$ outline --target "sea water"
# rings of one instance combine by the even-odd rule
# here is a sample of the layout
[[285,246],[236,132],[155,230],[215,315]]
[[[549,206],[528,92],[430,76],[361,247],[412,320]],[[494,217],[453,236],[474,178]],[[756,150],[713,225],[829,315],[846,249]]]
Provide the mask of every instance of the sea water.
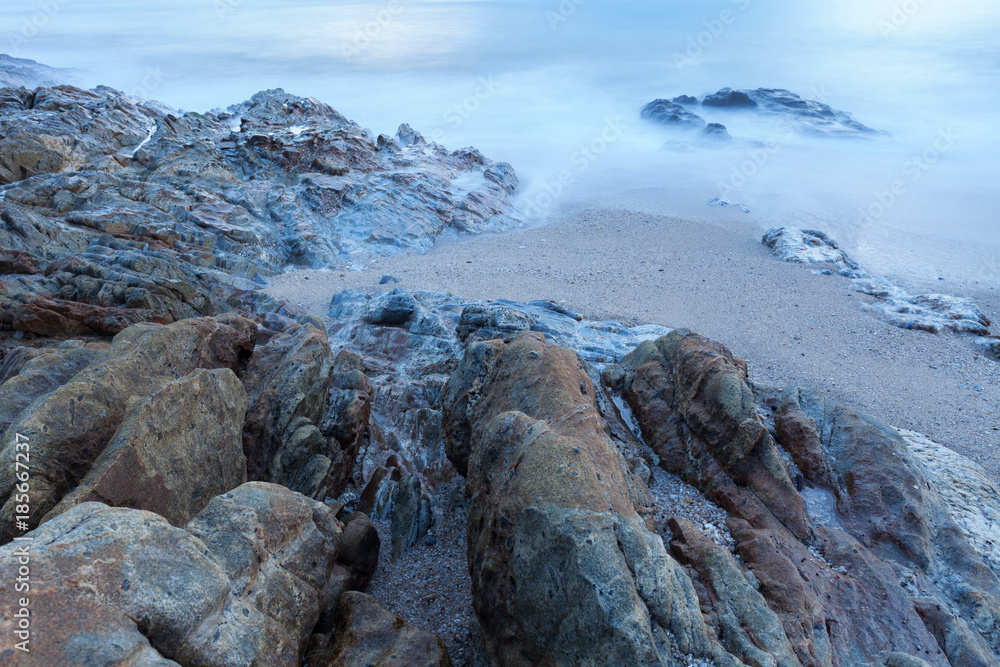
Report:
[[[276,87],[322,100],[375,133],[392,133],[403,121],[448,148],[476,146],[492,159],[512,162],[522,180],[520,205],[534,221],[543,221],[567,204],[620,206],[705,220],[724,213],[705,204],[720,195],[748,207],[747,224],[807,226],[828,232],[872,271],[915,278],[940,276],[983,285],[1000,285],[1000,112],[1000,4],[986,0],[843,0],[819,3],[796,0],[500,0],[375,0],[357,3],[304,0],[185,0],[133,2],[124,0],[35,0],[0,8],[0,50],[55,66],[79,68],[84,85],[103,84],[188,110],[205,111],[242,101],[260,89]],[[708,120],[725,123],[735,140],[728,146],[679,152],[660,149],[676,132],[639,119],[640,108],[655,98],[705,94],[725,88],[781,87],[852,113],[856,120],[889,135],[871,140],[817,138],[790,132],[788,126],[752,113],[692,108]]]

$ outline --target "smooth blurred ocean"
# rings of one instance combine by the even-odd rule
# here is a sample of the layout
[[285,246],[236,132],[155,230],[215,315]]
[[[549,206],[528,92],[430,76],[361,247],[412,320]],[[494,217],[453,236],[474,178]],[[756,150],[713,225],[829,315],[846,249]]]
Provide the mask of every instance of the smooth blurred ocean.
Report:
[[[760,226],[795,225],[827,230],[873,271],[917,277],[934,275],[1000,286],[1000,3],[977,0],[846,0],[818,3],[784,0],[687,0],[655,2],[592,0],[381,0],[366,2],[243,0],[179,0],[136,3],[119,0],[38,0],[0,8],[0,52],[81,70],[84,85],[103,84],[188,110],[203,111],[238,103],[260,89],[278,87],[322,100],[375,133],[393,133],[403,121],[448,147],[475,146],[490,158],[512,162],[522,179],[524,206],[543,218],[564,203],[626,206],[705,220],[723,213],[704,204],[721,193],[751,208],[746,220]],[[892,134],[891,138],[863,141],[808,138],[754,115],[720,112],[702,114],[727,125],[736,142],[727,148],[679,153],[660,150],[672,132],[639,119],[640,108],[654,98],[706,94],[724,88],[781,87],[852,113],[857,121]],[[750,141],[768,142],[777,148],[763,152]]]

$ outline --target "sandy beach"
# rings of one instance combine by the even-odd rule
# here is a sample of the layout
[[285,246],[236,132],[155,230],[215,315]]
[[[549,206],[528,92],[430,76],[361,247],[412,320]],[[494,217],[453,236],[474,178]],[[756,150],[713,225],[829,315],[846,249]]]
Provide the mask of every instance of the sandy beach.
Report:
[[[752,379],[763,384],[814,386],[846,404],[902,428],[919,431],[973,459],[1000,481],[1000,364],[975,354],[970,337],[896,329],[858,306],[873,299],[853,291],[846,277],[813,275],[807,267],[778,261],[760,242],[760,230],[737,215],[694,221],[608,208],[564,212],[544,226],[503,235],[481,236],[438,245],[425,255],[410,254],[372,261],[364,270],[295,270],[276,277],[267,292],[324,317],[331,297],[344,289],[383,290],[397,285],[379,286],[383,274],[399,277],[399,287],[448,291],[467,299],[552,299],[592,319],[613,319],[625,323],[685,327],[722,342],[749,363]],[[1000,292],[996,286],[964,287],[957,295],[971,297],[994,321],[1000,311]]]

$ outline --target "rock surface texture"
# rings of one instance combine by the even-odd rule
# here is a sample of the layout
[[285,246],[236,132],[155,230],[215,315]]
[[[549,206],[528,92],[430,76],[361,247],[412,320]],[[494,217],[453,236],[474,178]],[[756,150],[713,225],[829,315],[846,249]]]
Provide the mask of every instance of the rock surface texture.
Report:
[[644,484],[632,472],[611,438],[596,406],[594,386],[575,352],[546,343],[542,335],[526,332],[507,345],[497,340],[475,344],[468,348],[466,362],[476,367],[456,374],[447,392],[454,399],[446,413],[450,458],[458,469],[466,471],[472,506],[468,521],[469,565],[472,576],[473,596],[490,665],[675,665],[679,653],[714,659],[717,664],[740,664],[710,639],[692,584],[647,526],[652,501]]
[[[440,236],[513,225],[514,171],[470,149],[448,152],[404,124],[394,137],[374,136],[318,101],[269,90],[223,112],[185,113],[103,88],[87,91],[64,86],[0,89],[0,495],[0,578],[14,589],[0,603],[0,664],[56,666],[466,666],[1000,667],[1000,493],[983,470],[939,444],[835,404],[813,389],[754,386],[747,365],[718,343],[688,331],[590,321],[555,302],[466,302],[449,294],[392,289],[337,294],[324,321],[262,295],[259,288],[286,265],[325,266],[430,246]],[[827,235],[783,227],[764,240],[786,261],[824,264],[853,279],[889,317],[929,329],[988,330],[989,323],[973,306],[936,295],[911,297],[866,275]],[[854,136],[872,134],[840,112],[780,90],[724,91],[704,98],[702,112],[780,115],[805,131]],[[655,101],[643,115],[725,142],[729,132],[691,113],[694,98]]]
[[[864,308],[871,309],[895,326],[906,329],[916,329],[936,333],[946,330],[959,333],[990,334],[991,320],[969,299],[940,294],[912,295],[883,279],[873,278],[845,253],[832,238],[821,231],[783,227],[769,229],[761,241],[784,261],[807,264],[814,263],[828,263],[838,274],[851,279],[855,290],[876,298],[873,304],[862,304]],[[977,340],[988,341],[992,339],[983,338]],[[980,347],[989,348],[980,342]]]
[[253,291],[288,264],[318,267],[411,249],[427,249],[439,235],[499,229],[517,222],[510,201],[519,184],[511,166],[490,161],[472,148],[450,152],[404,127],[396,137],[374,136],[322,103],[273,89],[222,112],[184,113],[135,99],[105,87],[87,91],[63,85],[31,91],[23,88],[0,88],[0,263],[6,274],[0,282],[0,329],[50,336],[113,335],[132,324],[145,321],[161,323],[237,310],[265,315],[282,307]]
[[[931,665],[996,664],[998,632],[997,570],[977,551],[989,508],[977,516],[956,516],[955,492],[938,492],[902,435],[877,421],[830,403],[814,392],[791,388],[773,406],[776,439],[765,426],[747,378],[746,366],[720,345],[689,332],[677,331],[655,342],[646,342],[603,375],[623,393],[661,464],[701,490],[729,514],[728,522],[741,563],[771,614],[734,574],[729,558],[707,545],[692,526],[675,521],[673,552],[698,574],[701,595],[716,618],[724,647],[750,664],[882,664],[892,652],[918,657]],[[955,485],[971,489],[983,483],[982,475],[962,475],[976,466],[965,460],[963,468],[956,468]],[[785,637],[775,636],[777,617]]]

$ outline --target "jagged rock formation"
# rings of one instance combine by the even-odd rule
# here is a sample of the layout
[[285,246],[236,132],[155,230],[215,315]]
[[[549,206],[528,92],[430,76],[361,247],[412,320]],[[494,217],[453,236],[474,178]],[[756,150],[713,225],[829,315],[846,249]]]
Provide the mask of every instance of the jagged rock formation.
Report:
[[[33,640],[30,653],[16,652],[13,618],[5,610],[1,619],[0,658],[7,664],[54,666],[84,662],[89,665],[178,665],[298,665],[310,633],[324,607],[336,602],[322,598],[324,584],[335,566],[343,530],[330,508],[281,487],[252,482],[214,499],[183,528],[172,526],[157,514],[88,502],[74,507],[35,530],[31,544]],[[14,581],[18,567],[17,544],[0,548],[0,568],[6,580]]]
[[493,163],[472,148],[449,152],[404,126],[396,137],[374,137],[321,102],[276,91],[263,92],[227,111],[204,114],[172,112],[157,104],[134,100],[107,87],[86,91],[66,86],[36,89],[0,89],[0,187],[0,247],[7,276],[0,283],[0,328],[49,336],[112,335],[142,320],[161,323],[237,310],[262,314],[280,311],[280,305],[253,291],[288,263],[315,267],[430,246],[437,236],[502,228],[515,222],[510,198],[518,181],[510,165]]
[[[326,322],[261,296],[256,289],[285,264],[318,265],[431,244],[437,235],[509,224],[515,173],[469,149],[449,153],[404,124],[395,137],[374,137],[321,103],[269,90],[236,107],[203,115],[177,112],[103,89],[0,89],[0,457],[11,463],[29,442],[28,468],[0,465],[0,577],[9,582],[22,575],[24,548],[30,549],[32,653],[19,652],[17,605],[0,605],[0,663],[31,665],[451,665],[444,642],[361,593],[386,552],[397,560],[434,546],[444,497],[467,529],[466,557],[480,632],[476,659],[486,665],[640,665],[1000,667],[1000,494],[973,463],[916,433],[896,429],[831,402],[814,390],[754,387],[747,366],[722,345],[687,331],[592,322],[553,302],[466,302],[447,294],[401,290],[336,295]],[[876,292],[880,288],[826,235],[784,228],[764,239],[789,261],[825,262]],[[798,113],[808,127],[852,126],[782,91],[722,91],[704,104],[757,104],[757,112]],[[698,100],[676,98],[659,109],[672,113]],[[690,496],[666,501],[665,487]]]
[[768,229],[762,240],[763,244],[773,249],[774,253],[784,261],[807,264],[814,263],[830,263],[839,275],[850,278],[856,291],[875,297],[877,300],[873,306],[863,305],[874,310],[894,326],[906,329],[916,329],[936,333],[946,330],[962,333],[989,334],[991,321],[977,306],[968,299],[941,294],[911,295],[886,280],[873,278],[845,253],[832,238],[820,231],[783,227]]
[[[872,138],[886,134],[857,122],[849,113],[835,109],[824,103],[802,98],[797,94],[781,89],[734,90],[730,88],[724,88],[714,93],[706,95],[700,105],[708,110],[722,109],[730,113],[752,114],[779,123],[787,130],[809,135],[843,138]],[[670,100],[657,99],[645,106],[640,114],[643,118],[670,126],[703,131],[704,138],[718,140],[728,138],[728,132],[724,133],[725,127],[717,123],[707,123],[703,117],[683,107],[699,104],[697,98],[683,95]]]
[[[31,529],[88,473],[114,436],[129,440],[136,424],[126,421],[126,412],[132,418],[140,408],[130,401],[148,397],[152,400],[172,382],[199,369],[224,369],[237,373],[242,371],[253,348],[256,328],[253,323],[234,315],[224,315],[214,319],[187,320],[168,326],[135,326],[116,336],[111,346],[63,384],[39,396],[19,413],[4,435],[2,446],[6,460],[14,461],[18,434],[31,442],[32,454],[28,471],[33,482],[28,492],[30,511],[26,522]],[[0,514],[5,519],[0,532],[0,543],[7,543],[16,533],[15,512],[17,480],[13,466],[2,466],[0,470],[0,498],[4,500]],[[229,402],[234,411],[242,407],[238,396]],[[156,492],[170,495],[168,489],[161,486]]]
[[[918,657],[932,665],[995,664],[1000,625],[996,569],[975,550],[982,524],[965,533],[901,436],[878,421],[825,401],[820,395],[791,387],[773,407],[777,441],[763,424],[743,364],[719,344],[682,330],[654,342],[645,343],[603,374],[625,397],[662,464],[701,490],[731,515],[728,523],[744,566],[753,573],[753,583],[779,621],[800,664],[882,664],[892,651]],[[758,599],[724,583],[733,570],[717,552],[714,556],[692,527],[677,522],[674,552],[695,570],[706,588],[699,590],[715,613],[725,648],[745,660],[753,662],[751,648],[770,654],[778,663],[792,664],[784,643],[739,628],[764,629],[770,614],[761,615]]]

